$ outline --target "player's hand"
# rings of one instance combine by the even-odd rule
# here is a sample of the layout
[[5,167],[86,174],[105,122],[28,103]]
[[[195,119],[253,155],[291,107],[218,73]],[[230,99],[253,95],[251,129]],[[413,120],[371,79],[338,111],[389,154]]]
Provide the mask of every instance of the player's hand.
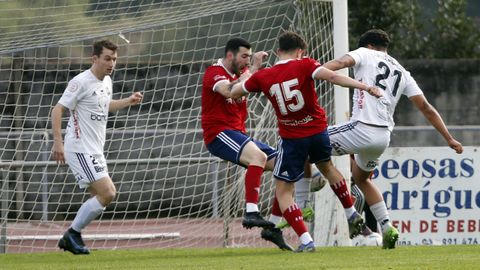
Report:
[[448,143],[449,147],[455,150],[457,154],[461,154],[463,151],[463,147],[461,143],[456,140],[452,138],[453,139],[448,140]]
[[251,74],[250,70],[246,70],[246,71],[242,73],[238,80],[238,83],[244,82],[245,81],[252,76],[252,72]]
[[52,158],[57,161],[57,164],[65,164],[64,147],[63,143],[60,141],[54,141],[52,149]]
[[141,103],[141,102],[143,98],[143,94],[139,92],[134,92],[129,98],[130,105],[135,105]]
[[379,89],[378,88],[373,86],[369,86],[365,91],[371,95],[378,98],[383,96],[383,91]]
[[268,53],[264,51],[260,51],[253,54],[253,67],[257,70],[258,70],[262,67],[263,63],[263,61],[267,58],[268,54]]

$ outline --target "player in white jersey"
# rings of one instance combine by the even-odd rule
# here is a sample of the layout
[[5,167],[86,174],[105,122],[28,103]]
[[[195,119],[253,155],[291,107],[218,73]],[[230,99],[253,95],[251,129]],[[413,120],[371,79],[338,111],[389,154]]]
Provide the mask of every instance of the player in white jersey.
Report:
[[[103,154],[108,116],[108,112],[114,112],[123,108],[140,103],[143,97],[141,93],[135,92],[130,97],[118,100],[112,100],[112,81],[110,77],[117,60],[117,46],[108,40],[100,40],[93,44],[92,64],[91,68],[74,77],[69,83],[61,98],[52,111],[52,127],[54,139],[52,150],[52,157],[59,165],[67,162],[81,188],[88,188],[92,197],[83,203],[70,227],[59,241],[58,247],[74,254],[89,254],[89,250],[85,246],[81,236],[81,230],[102,213],[104,209],[114,198],[117,190],[108,174],[105,158]],[[61,128],[62,116],[66,108],[71,112],[65,135],[65,143],[63,143]]]
[[380,156],[388,146],[390,141],[390,134],[394,127],[393,114],[397,103],[402,95],[407,96],[444,138],[450,147],[458,153],[462,153],[463,149],[462,144],[453,138],[436,109],[428,102],[423,93],[408,71],[401,66],[397,60],[387,54],[387,49],[390,41],[387,33],[377,29],[372,29],[363,34],[359,41],[359,48],[337,59],[328,62],[322,66],[332,70],[336,70],[348,67],[353,67],[355,79],[359,80],[368,85],[374,85],[384,90],[384,97],[377,99],[356,89],[353,96],[353,108],[351,120],[347,123],[329,127],[329,133],[334,155],[354,154],[354,160],[352,164],[352,177],[355,183],[363,193],[371,211],[382,228],[383,238],[383,248],[394,248],[399,232],[392,226],[387,209],[380,192],[369,177],[377,165]]

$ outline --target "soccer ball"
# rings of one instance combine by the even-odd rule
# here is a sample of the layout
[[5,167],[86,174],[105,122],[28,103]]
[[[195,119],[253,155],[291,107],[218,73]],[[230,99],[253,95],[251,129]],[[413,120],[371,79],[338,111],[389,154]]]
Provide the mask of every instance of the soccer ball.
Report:
[[364,236],[366,235],[359,235],[352,239],[352,245],[355,246],[382,246],[382,243],[383,239],[381,235],[377,233],[373,232],[371,234]]

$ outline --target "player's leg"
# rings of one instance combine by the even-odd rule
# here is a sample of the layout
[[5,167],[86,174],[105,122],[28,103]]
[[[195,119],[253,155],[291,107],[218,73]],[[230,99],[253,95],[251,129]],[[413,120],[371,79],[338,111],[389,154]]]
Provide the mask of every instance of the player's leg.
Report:
[[330,184],[330,186],[337,197],[340,201],[344,209],[347,220],[349,225],[349,229],[350,239],[361,233],[364,226],[364,221],[360,214],[355,209],[351,195],[349,191],[345,180],[338,170],[334,167],[331,161],[325,162],[317,162],[316,164],[321,172],[326,177]]
[[304,222],[303,223],[302,213],[300,209],[294,201],[293,198],[294,187],[294,183],[285,182],[285,181],[276,179],[276,196],[279,202],[280,209],[282,212],[284,217],[287,221],[292,227],[298,236],[301,243],[299,247],[295,252],[313,252],[315,248],[313,241],[313,239],[309,233],[307,228]]
[[248,167],[245,174],[245,189],[246,211],[242,225],[247,228],[256,227],[273,227],[274,224],[266,220],[264,220],[260,213],[258,206],[261,182],[261,178],[267,161],[267,155],[258,148],[254,142],[250,141],[245,146],[241,152],[240,159],[240,163]]
[[[362,192],[357,185],[355,185],[353,180],[352,178],[350,186],[352,188],[350,189],[354,202],[354,206],[357,211],[361,216],[364,211],[365,211],[365,224],[359,236],[357,237],[365,237],[372,234],[372,232],[371,228],[375,228],[369,226],[368,221],[367,210],[369,214],[370,212],[368,205],[365,204],[365,197]],[[375,223],[376,225],[376,220]]]
[[273,148],[260,141],[252,139],[241,150],[239,162],[247,168],[245,179],[245,184],[247,207],[247,212],[259,211],[257,205],[259,198],[259,193],[261,182],[261,176],[264,170],[272,170],[277,155],[277,151]]
[[77,181],[81,188],[88,188],[93,197],[84,202],[78,211],[75,218],[70,227],[65,233],[63,237],[59,242],[59,247],[75,254],[89,254],[89,250],[85,246],[84,242],[81,236],[81,231],[93,220],[102,213],[105,206],[109,204],[115,196],[115,188],[108,174],[105,158],[101,155],[90,155],[82,153],[76,153],[66,152],[65,154],[68,165],[74,173]]
[[315,136],[315,145],[309,150],[310,161],[315,163],[322,174],[328,181],[332,189],[344,208],[348,223],[349,223],[350,239],[360,233],[364,223],[363,218],[357,212],[354,207],[352,198],[347,185],[346,181],[339,171],[333,165],[331,158],[331,153],[332,149],[327,131],[325,131]]
[[[371,172],[367,170],[364,166],[358,164],[355,161],[352,166],[352,176],[356,184],[364,194],[367,203],[372,213],[379,224],[380,224],[383,236],[383,248],[390,249],[395,248],[395,244],[399,236],[398,230],[392,225],[387,208],[380,191],[370,178]],[[361,162],[361,155],[356,155],[359,163]],[[363,164],[368,163],[368,161],[360,163]],[[363,166],[362,170],[359,166]]]
[[[287,243],[283,237],[283,234],[281,228],[275,227],[267,227],[262,229],[261,234],[261,238],[267,241],[274,243],[278,247],[283,250],[293,251],[294,249]],[[275,224],[279,224],[281,221],[283,216],[276,196],[274,196],[272,204],[272,210],[269,221]]]
[[[219,133],[215,139],[206,147],[213,155],[240,165],[246,167],[245,180],[245,189],[246,209],[244,218],[242,225],[247,228],[256,227],[273,227],[274,224],[264,219],[260,214],[258,206],[261,178],[269,156],[261,150],[251,138],[239,131],[229,130],[225,130]],[[275,149],[271,148],[275,154]]]
[[354,156],[354,160],[352,163],[352,177],[357,185],[365,196],[366,201],[370,209],[381,227],[382,232],[384,236],[383,247],[386,248],[394,248],[399,235],[397,230],[391,225],[389,214],[381,193],[377,186],[373,182],[371,179],[371,173],[378,164],[378,159],[388,146],[390,139],[390,131],[386,128],[373,127],[367,125],[361,124],[359,130],[367,137],[376,139],[363,143]]
[[305,173],[303,178],[296,182],[295,183],[295,201],[302,209],[310,205],[309,199],[313,175],[314,174],[316,175],[314,176],[320,175],[320,173],[316,166],[312,166],[309,160],[305,161],[304,169]]
[[277,158],[275,168],[273,172],[276,182],[276,192],[275,192],[279,205],[280,210],[283,216],[298,235],[301,243],[296,252],[310,252],[315,250],[313,240],[306,227],[302,217],[302,213],[300,209],[294,201],[294,183],[303,177],[304,171],[304,162],[307,157],[308,149],[310,146],[310,139],[291,139],[293,140],[282,139],[279,144],[279,154]]
[[[323,187],[327,182],[321,175],[320,171],[307,160],[304,166],[304,177],[295,183],[295,201],[302,211],[302,215],[305,222],[313,222],[314,216],[313,204],[310,200],[312,190],[312,186],[315,185],[315,190],[313,192],[317,191]],[[282,221],[277,221],[277,217],[273,216],[273,207],[270,221],[276,224],[276,228],[283,229],[290,226],[286,220]],[[315,183],[314,181],[320,181]]]

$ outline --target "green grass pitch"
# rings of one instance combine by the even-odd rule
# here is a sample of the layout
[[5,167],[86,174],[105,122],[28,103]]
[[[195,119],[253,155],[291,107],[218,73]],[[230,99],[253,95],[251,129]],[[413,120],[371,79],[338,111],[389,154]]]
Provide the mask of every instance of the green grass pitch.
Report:
[[392,250],[385,250],[375,247],[340,247],[318,248],[315,253],[296,254],[289,252],[283,252],[278,249],[266,248],[182,249],[143,249],[121,250],[94,250],[90,256],[75,256],[64,252],[16,254],[0,254],[0,269],[4,270],[17,269],[47,269],[51,270],[62,269],[117,269],[206,269],[210,270],[225,269],[257,269],[261,270],[274,269],[306,269],[310,270],[319,269],[420,269],[480,269],[480,246],[459,245],[455,246],[402,246]]

